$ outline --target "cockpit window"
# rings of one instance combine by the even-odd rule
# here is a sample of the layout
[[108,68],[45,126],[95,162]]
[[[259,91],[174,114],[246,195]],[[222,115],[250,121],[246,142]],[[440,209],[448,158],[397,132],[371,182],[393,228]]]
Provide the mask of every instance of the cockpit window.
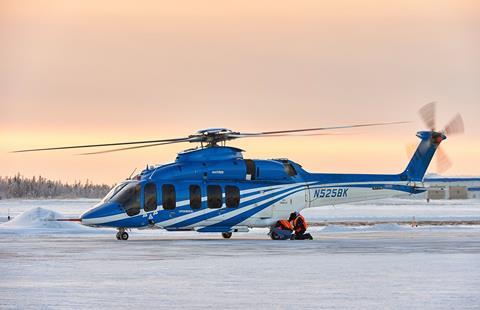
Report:
[[129,216],[133,216],[139,214],[140,210],[140,197],[141,185],[136,182],[125,183],[125,185],[117,193],[112,196],[111,201],[119,203]]
[[297,173],[295,169],[291,163],[287,162],[285,162],[284,165],[285,172],[290,176],[294,176],[298,174]]
[[102,200],[102,202],[107,202],[111,200],[123,187],[124,187],[129,183],[120,183],[113,187]]

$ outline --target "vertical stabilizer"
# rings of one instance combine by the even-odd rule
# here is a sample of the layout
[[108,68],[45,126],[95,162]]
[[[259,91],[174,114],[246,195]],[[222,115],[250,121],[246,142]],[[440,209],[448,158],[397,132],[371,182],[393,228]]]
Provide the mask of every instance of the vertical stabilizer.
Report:
[[445,135],[441,133],[432,131],[422,131],[417,133],[417,137],[421,138],[421,141],[405,171],[401,174],[402,178],[410,181],[414,181],[419,182],[423,181],[424,176],[437,149],[441,142],[446,139]]

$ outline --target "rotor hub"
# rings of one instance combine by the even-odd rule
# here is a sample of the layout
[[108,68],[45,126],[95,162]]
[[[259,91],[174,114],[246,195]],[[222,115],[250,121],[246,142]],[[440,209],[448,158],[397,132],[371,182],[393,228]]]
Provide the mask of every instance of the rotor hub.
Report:
[[226,128],[211,128],[209,129],[205,129],[197,131],[197,133],[189,136],[188,139],[189,142],[194,142],[203,144],[204,142],[206,147],[213,147],[218,146],[218,144],[226,141],[234,139],[234,135],[240,134]]

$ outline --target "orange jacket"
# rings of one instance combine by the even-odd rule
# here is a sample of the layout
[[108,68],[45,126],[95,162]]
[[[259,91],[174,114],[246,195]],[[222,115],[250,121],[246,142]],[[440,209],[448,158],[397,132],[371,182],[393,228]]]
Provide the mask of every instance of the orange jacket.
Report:
[[287,229],[293,231],[293,228],[291,224],[288,220],[279,220],[278,223],[282,229]]
[[308,227],[308,225],[305,219],[302,215],[299,214],[295,220],[293,221],[293,225],[295,229],[295,232],[298,232],[302,230],[306,230]]

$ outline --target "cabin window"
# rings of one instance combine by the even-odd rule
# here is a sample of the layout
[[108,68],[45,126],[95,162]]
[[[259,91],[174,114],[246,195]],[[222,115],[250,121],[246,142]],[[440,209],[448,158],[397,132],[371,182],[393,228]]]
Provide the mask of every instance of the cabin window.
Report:
[[220,186],[216,185],[210,185],[208,186],[207,187],[207,202],[208,208],[221,208],[222,204],[222,191]]
[[151,211],[155,211],[157,208],[157,194],[156,187],[155,183],[147,183],[144,188],[144,210],[147,212]]
[[201,207],[201,198],[202,198],[200,186],[196,185],[190,185],[189,189],[190,197],[190,207],[193,209],[200,209]]
[[176,196],[175,189],[174,185],[168,184],[166,184],[162,186],[162,201],[163,209],[166,210],[171,210],[175,209],[176,205]]
[[111,200],[115,202],[120,204],[121,206],[129,216],[134,216],[140,213],[140,192],[141,188],[140,184],[136,183],[127,183],[124,187],[119,190],[117,194],[115,194]]
[[240,192],[238,187],[234,186],[225,186],[226,202],[227,209],[228,208],[236,208],[239,206],[240,200]]

